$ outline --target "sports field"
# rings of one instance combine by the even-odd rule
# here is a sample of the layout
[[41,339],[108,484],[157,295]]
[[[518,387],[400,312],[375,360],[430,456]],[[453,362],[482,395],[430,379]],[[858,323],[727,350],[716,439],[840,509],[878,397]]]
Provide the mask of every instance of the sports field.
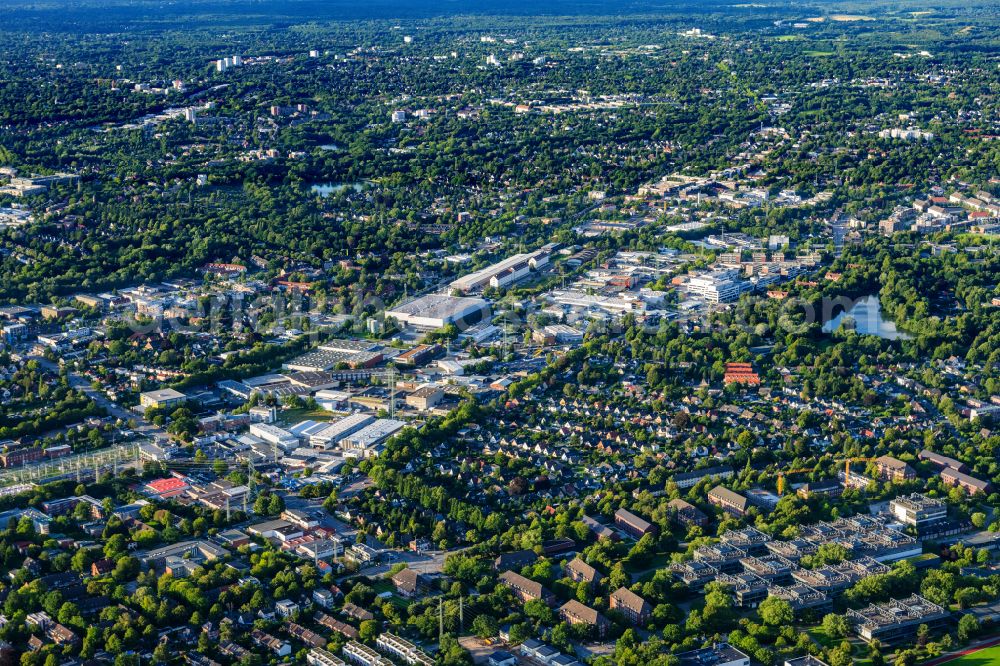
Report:
[[953,660],[945,662],[950,666],[1000,666],[1000,646],[993,646],[977,652],[959,657]]

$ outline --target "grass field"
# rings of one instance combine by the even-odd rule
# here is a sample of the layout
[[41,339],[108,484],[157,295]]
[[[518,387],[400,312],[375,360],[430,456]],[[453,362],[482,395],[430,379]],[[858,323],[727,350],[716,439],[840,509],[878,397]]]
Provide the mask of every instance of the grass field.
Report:
[[279,425],[291,426],[305,420],[309,419],[317,421],[330,421],[336,419],[342,418],[342,415],[336,413],[323,410],[310,410],[304,409],[292,409],[279,412]]
[[950,666],[1000,666],[1000,646],[993,646],[971,654],[963,656],[951,661],[945,662]]

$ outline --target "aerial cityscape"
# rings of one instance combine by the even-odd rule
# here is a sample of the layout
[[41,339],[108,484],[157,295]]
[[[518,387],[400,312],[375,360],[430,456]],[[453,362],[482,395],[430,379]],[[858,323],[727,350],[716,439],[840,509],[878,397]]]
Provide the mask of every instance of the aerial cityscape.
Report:
[[0,18],[0,666],[265,666],[1000,666],[1000,112],[1000,6],[991,1],[838,0],[660,3],[643,0],[450,0],[5,0]]

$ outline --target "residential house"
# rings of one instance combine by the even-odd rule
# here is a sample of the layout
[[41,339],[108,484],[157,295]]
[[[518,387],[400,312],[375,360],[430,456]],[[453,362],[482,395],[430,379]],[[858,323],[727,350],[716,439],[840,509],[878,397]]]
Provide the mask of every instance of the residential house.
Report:
[[404,568],[392,576],[391,580],[398,594],[404,597],[410,598],[418,595],[424,586],[423,577],[411,568]]

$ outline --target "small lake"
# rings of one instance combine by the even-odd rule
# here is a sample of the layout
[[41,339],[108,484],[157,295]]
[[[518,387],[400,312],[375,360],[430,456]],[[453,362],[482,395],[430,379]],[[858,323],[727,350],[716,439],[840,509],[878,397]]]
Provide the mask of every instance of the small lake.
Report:
[[830,333],[838,329],[844,322],[846,317],[852,319],[854,327],[858,334],[874,335],[888,340],[904,340],[913,339],[910,335],[897,329],[895,324],[882,316],[879,298],[873,294],[859,299],[853,307],[846,311],[842,311],[835,317],[825,322],[822,328],[823,332]]
[[340,146],[336,144],[326,144],[318,146],[320,150],[327,151],[337,152],[341,150]]
[[366,186],[366,182],[344,183],[334,182],[332,183],[317,183],[310,186],[311,191],[317,194],[321,197],[325,197],[351,189],[355,192],[361,192]]

